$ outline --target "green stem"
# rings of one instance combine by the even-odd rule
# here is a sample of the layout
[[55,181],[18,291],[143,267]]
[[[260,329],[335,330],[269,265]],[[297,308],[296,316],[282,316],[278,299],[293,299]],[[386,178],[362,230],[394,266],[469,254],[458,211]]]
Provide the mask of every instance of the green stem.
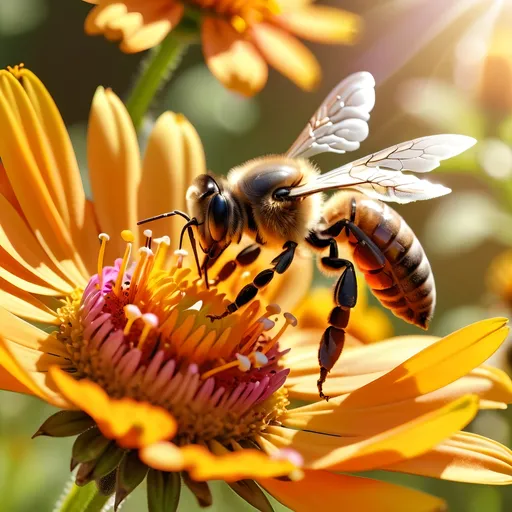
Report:
[[55,512],[101,512],[104,508],[109,499],[109,497],[100,494],[94,482],[92,482],[82,487],[77,486],[73,483],[69,490],[65,494],[62,499],[62,503],[55,509]]
[[173,31],[167,37],[159,46],[152,50],[146,61],[143,64],[142,70],[126,104],[129,113],[137,130],[140,129],[143,119],[154,97],[157,93],[164,82],[168,80],[179,64],[186,48],[189,43],[186,38],[182,38]]

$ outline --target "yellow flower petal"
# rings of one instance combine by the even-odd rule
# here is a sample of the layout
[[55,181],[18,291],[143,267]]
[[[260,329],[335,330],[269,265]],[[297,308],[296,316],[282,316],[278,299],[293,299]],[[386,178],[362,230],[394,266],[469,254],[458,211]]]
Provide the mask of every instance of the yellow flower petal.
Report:
[[353,44],[356,40],[360,29],[361,21],[358,15],[340,9],[321,5],[316,5],[312,6],[307,6],[284,13],[276,17],[276,23],[297,36],[312,41],[322,43],[336,43]]
[[115,440],[122,448],[140,448],[174,436],[177,426],[173,417],[164,409],[145,402],[139,402],[129,398],[116,399],[110,398],[100,386],[93,382],[86,379],[76,380],[58,368],[50,368],[50,373],[60,391],[69,401],[92,417],[105,437]]
[[[304,457],[305,467],[316,469],[329,469],[335,471],[362,471],[376,469],[423,454],[468,424],[478,411],[478,399],[471,395],[463,397],[435,410],[414,418],[410,421],[385,431],[379,430],[374,436],[340,437],[304,431],[292,430],[279,427],[270,427],[261,434],[261,438],[277,448],[289,447],[295,449]],[[269,449],[268,443],[264,448]]]
[[57,325],[59,321],[54,311],[49,308],[44,304],[29,293],[22,290],[1,278],[0,279],[0,307],[4,308],[12,313],[28,320]]
[[[479,367],[466,376],[449,385],[422,396],[390,404],[371,406],[352,406],[348,394],[333,398],[328,402],[322,401],[289,410],[281,419],[283,425],[288,427],[328,433],[335,435],[350,436],[358,436],[370,435],[405,423],[421,415],[436,409],[462,396],[469,394],[477,395],[480,399],[480,409],[484,400],[485,408],[504,409],[512,400],[512,383],[509,377],[501,371],[490,367]],[[314,396],[312,391],[310,397],[318,400],[318,391]],[[295,394],[290,392],[290,398],[295,398]],[[367,420],[372,417],[372,421]]]
[[509,330],[506,326],[507,318],[495,318],[474,323],[443,338],[401,364],[391,371],[351,394],[350,400],[353,405],[371,404],[375,405],[396,402],[431,392],[449,384],[465,375],[492,355],[505,339]]
[[485,437],[465,432],[461,432],[453,436],[422,456],[388,466],[386,470],[399,472],[408,473],[454,481],[491,485],[507,485],[512,484],[512,451],[499,443]]
[[[17,266],[22,266],[28,273],[33,275],[39,280],[59,292],[66,293],[71,293],[73,289],[73,280],[64,274],[65,270],[57,261],[51,259],[45,252],[25,222],[16,210],[4,197],[0,195],[0,217],[2,221],[0,225],[0,247],[16,262]],[[61,275],[66,276],[66,281],[61,276]]]
[[251,43],[240,34],[228,23],[220,18],[207,17],[203,19],[201,32],[204,56],[207,64],[211,72],[224,86],[245,96],[252,96],[261,90],[266,83],[268,75],[268,68],[265,61]]
[[85,272],[80,257],[73,244],[70,233],[63,218],[59,212],[65,208],[64,201],[57,179],[49,160],[47,143],[25,91],[18,81],[11,73],[0,71],[0,123],[3,128],[3,135],[0,139],[0,155],[11,185],[22,208],[25,216],[33,232],[37,233],[49,257],[54,258],[65,268],[67,273],[74,281],[83,285]]
[[115,94],[110,90],[99,87],[94,97],[90,115],[88,133],[88,156],[91,184],[97,216],[101,231],[111,234],[109,249],[114,254],[123,254],[125,244],[118,234],[123,230],[130,229],[135,235],[134,246],[138,245],[137,211],[136,213],[137,193],[141,175],[139,149],[136,133],[126,108]]
[[171,4],[166,9],[164,13],[160,12],[152,17],[144,17],[144,24],[138,29],[127,35],[121,43],[120,48],[123,52],[130,53],[136,53],[153,47],[161,43],[171,30],[177,26],[181,20],[185,7],[181,4]]
[[[186,211],[185,195],[188,187],[197,175],[206,173],[205,155],[200,139],[194,128],[184,116],[170,112],[166,112],[159,117],[150,135],[143,161],[142,175],[138,195],[138,218],[143,219],[172,210]],[[179,237],[185,221],[180,216],[160,220],[151,225],[154,237],[169,235],[174,249],[178,249]],[[149,226],[143,225],[144,230]]]
[[250,34],[256,45],[267,62],[282,74],[306,91],[312,91],[318,84],[321,77],[321,69],[314,55],[298,40],[286,32],[276,27],[266,23],[259,23],[250,28]]
[[[61,358],[49,355],[39,351],[22,346],[5,339],[0,334],[0,365],[3,369],[0,372],[0,388],[34,395],[58,407],[69,407],[68,403],[56,390],[52,380],[49,377],[47,372],[49,366],[53,366],[65,361]],[[7,376],[6,372],[12,377],[2,378]],[[15,381],[19,382],[18,386]]]
[[150,467],[164,471],[188,471],[193,479],[199,481],[204,481],[220,479],[231,482],[247,478],[266,478],[287,475],[297,468],[289,460],[274,459],[256,449],[244,449],[217,455],[213,454],[205,447],[198,445],[187,445],[179,448],[171,443],[162,442],[143,448],[139,453],[141,460]]
[[342,510],[362,512],[428,512],[438,512],[445,509],[444,502],[440,499],[415,490],[375,480],[353,476],[332,474],[326,471],[305,471],[305,476],[301,481],[291,482],[274,479],[261,479],[257,482],[284,505],[296,512],[310,512],[319,508],[324,512],[338,512]]
[[31,103],[46,139],[49,161],[54,168],[56,184],[61,188],[64,203],[59,212],[69,228],[74,245],[78,248],[79,255],[90,273],[96,262],[96,240],[97,234],[93,216],[88,212],[85,194],[75,154],[67,131],[58,109],[49,93],[40,80],[30,71],[26,69],[20,69],[21,82]]

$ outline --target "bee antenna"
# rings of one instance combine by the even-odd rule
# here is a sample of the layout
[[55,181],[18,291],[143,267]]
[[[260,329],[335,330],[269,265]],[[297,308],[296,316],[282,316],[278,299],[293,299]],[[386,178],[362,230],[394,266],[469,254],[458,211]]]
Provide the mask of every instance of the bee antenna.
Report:
[[187,232],[192,248],[196,265],[200,279],[202,277],[202,273],[197,250],[197,243],[193,231],[192,226],[198,226],[199,224],[196,218],[189,219],[183,227],[180,234],[179,249],[182,248],[185,232]]
[[169,212],[148,218],[142,220],[137,222],[137,225],[139,225],[151,222],[165,218],[171,217],[177,215],[182,217],[189,221],[191,220],[189,215],[188,215],[184,212],[176,210]]

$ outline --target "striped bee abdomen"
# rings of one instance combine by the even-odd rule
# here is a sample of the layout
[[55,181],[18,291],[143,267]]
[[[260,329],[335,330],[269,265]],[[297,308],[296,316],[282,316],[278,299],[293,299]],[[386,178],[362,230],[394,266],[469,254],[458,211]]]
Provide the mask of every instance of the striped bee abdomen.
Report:
[[[426,330],[433,315],[436,295],[433,273],[423,248],[414,233],[401,216],[386,204],[357,193],[345,191],[334,195],[325,205],[324,214],[325,225],[331,225],[343,218],[349,219],[355,207],[354,224],[360,228],[375,244],[386,258],[384,268],[375,268],[374,262],[368,262],[365,252],[358,247],[356,238],[351,234],[348,238],[348,244],[352,249],[354,262],[363,273],[373,293],[385,307],[391,310],[397,316]],[[346,233],[344,229],[337,238],[339,242],[347,242]]]

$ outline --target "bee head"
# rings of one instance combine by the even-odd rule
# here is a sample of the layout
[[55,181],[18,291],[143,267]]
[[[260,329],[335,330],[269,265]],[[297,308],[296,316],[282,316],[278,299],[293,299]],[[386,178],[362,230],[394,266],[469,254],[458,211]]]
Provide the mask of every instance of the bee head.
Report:
[[232,224],[233,208],[228,196],[216,180],[210,175],[204,174],[197,177],[189,188],[186,195],[188,209],[192,216],[198,220],[198,233],[203,251],[209,255],[211,259],[215,259],[224,249],[230,242],[229,231]]

